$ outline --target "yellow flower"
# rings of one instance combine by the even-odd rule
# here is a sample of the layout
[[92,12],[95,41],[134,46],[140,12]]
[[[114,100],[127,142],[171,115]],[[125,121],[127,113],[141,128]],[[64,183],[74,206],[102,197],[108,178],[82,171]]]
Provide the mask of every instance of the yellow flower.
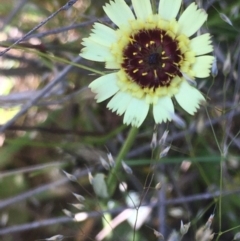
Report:
[[114,111],[119,115],[124,115],[124,123],[139,127],[147,116],[150,106],[152,106],[154,119],[156,123],[165,122],[172,119],[174,115],[174,109],[172,98],[174,97],[180,106],[187,112],[192,115],[197,109],[200,103],[205,100],[202,94],[187,82],[193,82],[195,78],[204,78],[208,77],[213,60],[213,56],[205,55],[213,50],[209,34],[208,33],[189,39],[204,23],[207,18],[206,12],[202,9],[198,9],[195,3],[190,4],[177,21],[176,19],[181,5],[182,0],[161,0],[158,9],[158,14],[154,14],[152,8],[150,0],[132,0],[134,14],[124,0],[114,0],[102,7],[111,20],[117,27],[115,30],[100,23],[95,23],[92,32],[88,38],[83,39],[83,48],[80,55],[84,58],[95,61],[104,62],[107,69],[112,69],[113,72],[100,77],[92,82],[89,86],[96,95],[97,103],[112,97],[107,106],[110,110]]

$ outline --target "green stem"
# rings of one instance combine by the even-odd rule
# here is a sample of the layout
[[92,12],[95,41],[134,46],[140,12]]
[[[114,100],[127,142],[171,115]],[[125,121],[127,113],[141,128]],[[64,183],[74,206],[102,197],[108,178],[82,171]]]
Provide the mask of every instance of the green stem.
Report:
[[132,127],[130,130],[126,140],[119,153],[115,161],[115,165],[111,171],[107,179],[107,183],[109,194],[109,196],[112,196],[114,192],[117,185],[117,173],[118,173],[121,166],[121,161],[124,159],[132,145],[138,132],[138,128],[136,127]]

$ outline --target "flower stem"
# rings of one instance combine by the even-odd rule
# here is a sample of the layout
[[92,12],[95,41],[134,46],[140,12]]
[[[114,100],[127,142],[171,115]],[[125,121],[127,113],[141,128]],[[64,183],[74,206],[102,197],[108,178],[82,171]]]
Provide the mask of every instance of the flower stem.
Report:
[[121,166],[121,161],[124,159],[132,145],[138,132],[138,128],[136,127],[132,127],[130,130],[126,140],[119,153],[115,161],[115,165],[111,171],[107,179],[107,183],[109,195],[111,197],[113,194],[117,185],[117,173],[118,173]]

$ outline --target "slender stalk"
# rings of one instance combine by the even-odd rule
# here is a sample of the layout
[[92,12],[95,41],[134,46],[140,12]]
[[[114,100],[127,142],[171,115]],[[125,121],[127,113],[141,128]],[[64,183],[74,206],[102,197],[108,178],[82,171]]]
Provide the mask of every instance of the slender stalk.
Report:
[[111,197],[115,190],[117,183],[117,173],[118,173],[121,166],[121,161],[124,159],[132,145],[138,132],[138,128],[136,127],[132,127],[130,130],[126,140],[119,153],[115,161],[115,165],[111,171],[107,179],[107,183],[109,194]]

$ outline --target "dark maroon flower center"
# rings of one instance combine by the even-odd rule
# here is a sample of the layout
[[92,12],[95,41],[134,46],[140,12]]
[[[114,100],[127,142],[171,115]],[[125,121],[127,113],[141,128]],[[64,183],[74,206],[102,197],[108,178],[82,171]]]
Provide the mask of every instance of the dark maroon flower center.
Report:
[[132,81],[136,82],[136,83],[142,87],[154,88],[155,89],[161,86],[169,86],[172,79],[176,76],[182,76],[182,75],[179,69],[183,56],[181,52],[178,47],[178,42],[170,37],[164,30],[156,29],[150,30],[142,30],[137,33],[130,36],[130,42],[124,50],[123,55],[123,61],[122,66]]

